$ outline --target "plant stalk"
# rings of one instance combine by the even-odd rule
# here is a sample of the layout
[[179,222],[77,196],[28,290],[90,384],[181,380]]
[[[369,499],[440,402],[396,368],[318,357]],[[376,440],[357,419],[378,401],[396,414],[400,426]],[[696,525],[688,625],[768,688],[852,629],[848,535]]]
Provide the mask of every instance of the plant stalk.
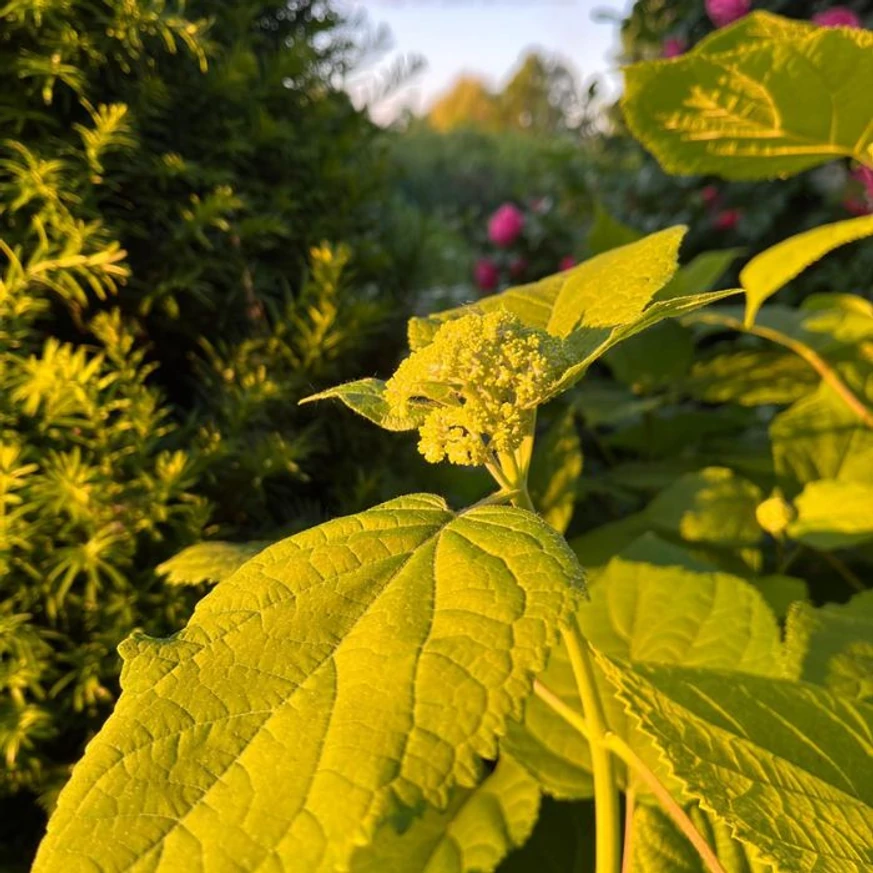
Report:
[[834,368],[810,347],[777,330],[757,325],[747,325],[735,318],[709,313],[693,318],[701,323],[716,324],[763,338],[789,349],[807,363],[832,389],[862,422],[867,427],[873,429],[873,413],[843,380]]
[[621,860],[621,821],[619,795],[613,758],[604,741],[608,733],[608,727],[596,683],[594,671],[587,642],[583,637],[574,616],[570,617],[567,628],[562,631],[585,715],[591,752],[595,799],[596,873],[619,873]]
[[[703,861],[709,873],[727,873],[707,841],[700,833],[686,812],[672,797],[657,777],[630,747],[619,736],[609,731],[600,742],[647,784],[664,809],[691,843]],[[591,741],[591,729],[585,718],[566,704],[552,691],[539,680],[534,681],[534,693],[585,738]],[[630,861],[625,856],[625,867]],[[631,852],[625,843],[626,851]],[[598,864],[600,857],[598,848]],[[598,846],[600,845],[598,831]]]

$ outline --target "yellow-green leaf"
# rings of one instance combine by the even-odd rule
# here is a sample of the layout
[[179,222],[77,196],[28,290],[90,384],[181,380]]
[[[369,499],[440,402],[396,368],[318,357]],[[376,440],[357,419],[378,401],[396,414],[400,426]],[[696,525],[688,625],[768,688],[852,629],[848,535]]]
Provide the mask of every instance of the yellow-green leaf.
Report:
[[844,699],[814,685],[732,672],[650,664],[625,665],[601,655],[597,660],[641,730],[654,741],[674,775],[701,807],[726,823],[740,840],[751,845],[763,861],[773,864],[780,873],[868,873],[873,863],[873,707]]
[[217,541],[202,542],[188,547],[161,564],[155,569],[158,573],[165,576],[168,585],[194,585],[206,582],[217,583],[229,577],[247,561],[268,546],[270,542],[265,540],[240,543]]
[[873,235],[873,215],[869,215],[824,225],[791,237],[767,249],[753,258],[745,265],[740,274],[740,281],[746,295],[745,326],[753,326],[761,304],[812,264],[837,247]]
[[789,537],[818,549],[831,550],[852,547],[873,539],[873,485],[861,482],[824,479],[807,483],[794,503],[796,514],[785,530]]
[[36,859],[35,873],[78,873],[103,868],[152,873],[272,870],[302,873],[347,869],[354,850],[369,842],[381,821],[424,803],[445,808],[454,786],[473,787],[480,781],[480,757],[494,758],[507,718],[519,714],[534,674],[543,668],[557,629],[581,593],[581,569],[561,537],[536,515],[507,507],[483,506],[455,516],[437,496],[411,495],[295,535],[263,551],[200,601],[186,629],[167,641],[135,636],[123,642],[122,694],[112,716],[88,747],[61,796]]
[[554,301],[547,328],[550,334],[565,337],[578,328],[608,328],[631,324],[639,320],[656,293],[667,284],[678,268],[678,250],[687,228],[679,226],[647,236],[637,241],[605,252],[581,264],[570,271],[567,280]]
[[336,398],[352,410],[383,428],[393,431],[415,430],[419,423],[415,418],[401,416],[391,409],[384,398],[385,384],[381,379],[367,378],[336,386],[305,398],[299,402],[303,404],[324,399]]
[[[659,807],[647,804],[638,804],[633,812],[632,833],[630,844],[633,855],[633,873],[711,873],[697,851],[677,827],[671,818]],[[757,861],[744,845],[734,838],[728,826],[717,818],[706,814],[696,805],[690,805],[686,812],[698,831],[714,850],[726,873],[773,873],[771,865]]]
[[[818,608],[806,603],[797,603],[790,610],[786,626],[786,647],[790,671],[798,677],[810,682],[833,687],[834,678],[840,684],[841,679],[839,659],[859,644],[873,645],[873,591],[866,591],[858,594],[845,604],[829,604]],[[867,681],[873,681],[872,673]]]
[[630,131],[652,151],[667,172],[686,175],[714,173],[733,180],[783,177],[844,156],[872,163],[873,124],[873,91],[864,85],[873,80],[873,34],[864,29],[824,28],[762,12],[754,12],[729,27],[720,30],[677,59],[637,64],[626,68],[623,107]]
[[706,543],[727,547],[741,547],[756,545],[761,540],[761,531],[756,518],[756,509],[762,498],[762,492],[757,485],[737,475],[727,468],[709,467],[697,472],[683,475],[654,499],[647,508],[646,513],[653,527],[666,533],[674,534],[689,542]]

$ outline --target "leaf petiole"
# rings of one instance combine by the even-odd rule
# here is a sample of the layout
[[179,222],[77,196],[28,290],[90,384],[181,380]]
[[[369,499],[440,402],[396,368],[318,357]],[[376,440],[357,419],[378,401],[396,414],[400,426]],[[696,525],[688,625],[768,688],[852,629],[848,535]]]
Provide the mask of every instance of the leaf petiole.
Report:
[[710,873],[726,873],[714,851],[698,830],[683,808],[676,802],[656,775],[623,739],[616,734],[610,732],[603,738],[603,744],[618,757],[644,781],[667,813],[697,851]]

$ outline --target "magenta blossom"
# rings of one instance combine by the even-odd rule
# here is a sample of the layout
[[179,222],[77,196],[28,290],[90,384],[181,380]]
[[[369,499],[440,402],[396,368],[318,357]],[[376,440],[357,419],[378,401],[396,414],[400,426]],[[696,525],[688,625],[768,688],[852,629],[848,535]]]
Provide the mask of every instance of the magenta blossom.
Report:
[[674,58],[683,54],[686,49],[685,41],[676,37],[666,38],[662,45],[662,57],[666,59]]
[[490,258],[481,258],[476,263],[474,267],[474,280],[481,291],[486,292],[492,291],[497,287],[499,280],[499,272],[495,263]]
[[705,0],[706,13],[716,28],[720,28],[731,24],[749,13],[751,6],[750,0]]
[[563,257],[559,263],[559,271],[565,271],[570,269],[576,265],[576,259],[572,255],[568,255]]
[[863,27],[861,20],[857,14],[849,8],[844,6],[835,6],[813,16],[811,20],[816,24],[823,27],[838,27],[861,28]]
[[716,216],[713,223],[714,228],[720,231],[728,231],[734,229],[738,224],[741,218],[741,211],[737,209],[726,209],[719,212]]
[[498,247],[505,248],[511,245],[518,237],[524,227],[525,221],[522,212],[514,205],[507,203],[497,209],[488,221],[488,236],[492,243]]

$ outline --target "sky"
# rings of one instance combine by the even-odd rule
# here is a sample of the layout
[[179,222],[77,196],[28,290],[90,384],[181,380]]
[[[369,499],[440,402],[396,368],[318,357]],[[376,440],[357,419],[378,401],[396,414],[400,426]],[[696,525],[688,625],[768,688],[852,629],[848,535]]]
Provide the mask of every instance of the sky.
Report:
[[[419,54],[427,61],[427,68],[388,102],[373,109],[376,120],[388,120],[404,105],[421,112],[462,73],[478,74],[495,87],[500,84],[528,49],[539,48],[568,60],[585,80],[594,73],[604,75],[613,91],[617,80],[614,56],[618,46],[618,18],[631,6],[631,0],[344,0],[344,6],[354,11],[364,11],[372,25],[385,24],[393,34],[393,52],[381,61],[386,64],[399,54]],[[611,21],[595,20],[595,14],[604,12],[613,17]]]

